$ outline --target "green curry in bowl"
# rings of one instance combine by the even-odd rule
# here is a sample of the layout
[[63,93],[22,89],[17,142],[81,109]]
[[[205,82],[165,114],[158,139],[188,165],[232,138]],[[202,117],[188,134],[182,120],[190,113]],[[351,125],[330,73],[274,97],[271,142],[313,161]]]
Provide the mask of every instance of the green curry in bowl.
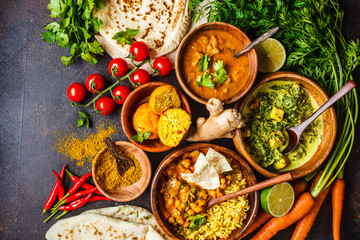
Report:
[[242,136],[247,150],[255,161],[263,167],[273,172],[289,171],[298,167],[304,164],[313,156],[323,137],[323,120],[321,116],[306,128],[296,149],[291,153],[286,155],[282,153],[287,144],[287,135],[285,129],[299,124],[310,116],[319,106],[306,89],[297,83],[279,80],[267,82],[254,91],[247,101],[242,112],[245,119],[246,125],[242,132]]

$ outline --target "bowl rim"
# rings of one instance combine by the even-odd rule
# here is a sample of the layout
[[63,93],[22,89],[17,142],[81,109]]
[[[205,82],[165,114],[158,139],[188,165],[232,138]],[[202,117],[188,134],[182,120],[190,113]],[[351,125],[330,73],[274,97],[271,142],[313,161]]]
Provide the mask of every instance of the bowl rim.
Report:
[[[164,170],[165,170],[169,163],[177,159],[184,154],[184,149],[187,152],[211,147],[215,149],[220,149],[221,153],[223,153],[230,156],[240,163],[242,170],[247,172],[249,179],[246,179],[248,185],[250,180],[251,185],[257,184],[257,180],[255,175],[251,168],[243,158],[239,154],[232,150],[228,148],[214,144],[210,143],[196,143],[187,145],[177,149],[165,156],[158,166],[154,174],[150,190],[150,196],[151,208],[157,222],[163,231],[172,239],[182,239],[177,236],[171,231],[168,228],[160,215],[158,207],[158,199],[159,195],[157,190],[157,186],[159,182],[161,176]],[[231,235],[230,234],[231,239],[237,239],[243,235],[250,227],[253,223],[258,212],[258,209],[260,205],[259,200],[259,191],[255,191],[249,194],[250,208],[248,213],[247,211],[247,223],[241,228],[235,229]],[[235,231],[239,231],[235,236],[231,236]]]
[[[93,162],[92,167],[92,175],[93,181],[98,190],[105,196],[109,198],[114,201],[121,202],[125,202],[133,200],[139,197],[147,188],[150,182],[151,178],[151,174],[152,170],[151,163],[147,155],[142,149],[131,143],[126,141],[115,141],[114,144],[125,148],[125,150],[129,148],[133,148],[137,150],[141,156],[141,158],[137,161],[142,162],[146,165],[146,169],[142,168],[141,167],[142,173],[142,175],[139,181],[136,182],[131,185],[125,187],[121,187],[120,189],[113,191],[116,192],[127,191],[126,189],[130,187],[135,184],[138,184],[140,187],[133,195],[129,197],[125,197],[121,200],[115,198],[101,187],[101,186],[96,179],[95,168],[96,159],[98,156],[98,154],[102,152],[105,147],[101,148],[96,155]],[[142,184],[139,183],[143,180]],[[148,174],[144,174],[145,171]]]
[[[325,92],[317,83],[310,79],[302,75],[293,72],[285,71],[276,72],[267,74],[259,78],[259,82],[248,93],[241,101],[236,102],[234,108],[238,110],[241,113],[247,100],[253,93],[255,91],[266,82],[277,81],[290,81],[283,78],[293,78],[295,82],[297,80],[299,83],[304,82],[312,86],[323,97],[326,102],[329,98]],[[266,177],[269,178],[275,177],[289,172],[293,173],[297,168],[287,171],[276,173],[269,171],[259,165],[251,156],[247,151],[245,147],[245,144],[241,135],[241,129],[237,129],[235,132],[235,136],[233,139],[234,144],[236,147],[240,155],[244,157],[247,161],[257,172]],[[328,147],[322,156],[307,170],[303,170],[302,172],[293,174],[293,179],[298,179],[303,177],[316,170],[325,161],[327,157],[330,153],[335,141],[337,128],[335,111],[333,107],[330,107],[328,110],[330,111],[331,121],[333,124],[333,129],[331,138]],[[236,141],[238,141],[239,147],[242,150],[239,150]]]
[[[175,61],[175,71],[177,79],[182,89],[193,99],[201,104],[205,104],[209,101],[200,97],[194,93],[192,91],[187,85],[182,77],[182,71],[180,65],[180,60],[182,56],[182,49],[186,46],[193,36],[197,35],[200,30],[206,27],[212,26],[216,29],[230,28],[234,30],[239,32],[243,36],[244,40],[244,44],[247,45],[251,43],[251,41],[247,35],[241,30],[233,25],[227,23],[221,22],[209,22],[200,25],[188,32],[182,40],[179,45],[176,56]],[[243,91],[239,91],[238,93],[231,97],[222,101],[225,104],[229,104],[234,102],[246,95],[253,85],[255,81],[257,74],[258,64],[257,55],[255,49],[252,49],[248,51],[249,57],[249,62],[253,62],[253,66],[249,70],[249,77],[252,73],[254,78],[248,79],[249,83],[247,87]]]
[[[121,125],[124,133],[125,135],[131,143],[145,151],[150,152],[165,152],[175,147],[173,147],[167,146],[163,144],[162,143],[163,147],[161,149],[159,148],[149,147],[140,143],[137,142],[132,139],[131,140],[130,132],[126,131],[124,131],[128,128],[125,126],[125,121],[122,120],[126,119],[125,115],[127,111],[132,103],[130,103],[130,99],[136,94],[140,91],[148,87],[154,86],[161,87],[159,86],[169,85],[176,89],[177,93],[178,93],[182,103],[182,107],[180,107],[184,110],[191,116],[191,110],[190,105],[184,94],[177,88],[169,83],[157,81],[152,81],[150,82],[142,85],[134,89],[129,95],[126,99],[122,107],[120,114]],[[157,139],[153,139],[149,141],[156,140]],[[183,139],[185,138],[186,134],[185,134]],[[189,131],[190,127],[188,130]]]

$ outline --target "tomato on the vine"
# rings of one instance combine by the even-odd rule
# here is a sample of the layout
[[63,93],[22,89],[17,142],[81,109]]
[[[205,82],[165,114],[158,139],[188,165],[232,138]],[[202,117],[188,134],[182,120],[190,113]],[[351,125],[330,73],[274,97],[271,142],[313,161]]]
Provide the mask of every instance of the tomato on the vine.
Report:
[[142,69],[138,69],[132,74],[131,74],[130,78],[131,82],[133,82],[135,86],[136,87],[137,87],[146,83],[150,82],[150,75],[146,70]]
[[135,41],[130,47],[130,54],[133,54],[134,56],[134,60],[137,61],[142,61],[149,57],[150,51],[150,50],[147,44],[143,42],[139,41]]
[[67,89],[67,95],[70,100],[74,102],[80,102],[84,100],[86,96],[86,90],[84,86],[82,84],[78,83],[71,83]]
[[168,58],[163,56],[156,59],[153,64],[153,67],[159,70],[159,76],[163,76],[167,75],[171,72],[172,68],[172,63]]
[[92,93],[97,92],[98,92],[102,91],[105,85],[105,81],[103,77],[99,74],[95,73],[88,76],[86,80],[85,85],[88,91]]
[[108,66],[108,69],[112,76],[116,77],[120,77],[126,74],[128,70],[128,65],[126,61],[124,59],[120,58],[116,58],[112,60],[111,60]]
[[114,88],[112,92],[113,96],[113,100],[118,104],[123,104],[130,93],[131,91],[128,87],[123,85],[119,85]]
[[115,104],[111,97],[100,97],[96,102],[95,107],[100,111],[102,115],[108,115],[112,113],[115,108]]

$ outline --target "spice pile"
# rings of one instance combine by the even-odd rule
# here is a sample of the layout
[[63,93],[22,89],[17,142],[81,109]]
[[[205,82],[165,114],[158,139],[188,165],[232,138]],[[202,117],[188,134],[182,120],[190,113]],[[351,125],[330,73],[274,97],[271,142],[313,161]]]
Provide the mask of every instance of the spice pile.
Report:
[[[110,201],[110,199],[102,195],[100,191],[94,186],[90,184],[85,182],[93,173],[88,173],[83,176],[79,178],[66,169],[66,165],[64,165],[59,175],[53,169],[53,172],[57,180],[44,205],[42,214],[51,209],[52,214],[43,222],[46,222],[52,218],[60,209],[64,212],[55,218],[57,219],[64,215],[70,211],[81,207],[87,203],[90,202],[105,200]],[[74,183],[65,195],[65,189],[62,183],[64,178],[65,170],[69,176],[71,181]],[[80,187],[86,189],[82,191],[77,191]],[[99,195],[92,196],[93,193],[97,194]],[[54,205],[57,198],[58,202]],[[80,198],[85,195],[87,197]]]
[[103,146],[102,140],[106,137],[108,137],[116,133],[117,129],[116,125],[108,123],[102,123],[96,128],[96,132],[91,134],[86,134],[86,131],[83,132],[83,137],[79,137],[79,134],[75,132],[64,133],[59,131],[57,134],[56,139],[57,139],[53,145],[59,153],[60,153],[74,161],[79,168],[85,165],[83,164],[89,163],[89,169],[91,166],[92,160]]

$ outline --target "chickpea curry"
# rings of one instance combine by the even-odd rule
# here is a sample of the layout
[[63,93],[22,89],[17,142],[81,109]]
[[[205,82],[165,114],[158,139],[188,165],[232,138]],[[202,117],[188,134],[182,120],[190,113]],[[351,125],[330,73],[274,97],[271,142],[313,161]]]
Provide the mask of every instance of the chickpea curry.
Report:
[[183,67],[183,73],[186,77],[189,88],[199,97],[207,100],[213,97],[215,97],[221,100],[225,100],[237,94],[245,85],[249,77],[250,67],[250,62],[248,54],[244,54],[238,58],[234,58],[234,54],[244,48],[244,44],[237,38],[229,32],[221,30],[207,30],[197,34],[192,41],[186,47],[182,61]]
[[[213,190],[207,190],[193,183],[187,182],[181,178],[181,173],[193,173],[195,169],[195,164],[201,151],[195,151],[183,154],[181,158],[170,163],[168,167],[164,171],[160,181],[160,192],[163,197],[160,198],[160,204],[159,204],[161,212],[168,223],[176,227],[190,228],[191,231],[193,231],[206,221],[205,217],[205,213],[207,202],[212,198],[220,197],[224,195],[224,190],[232,181],[231,173],[227,172],[219,175],[220,183],[220,187]],[[239,169],[239,166],[236,161],[229,161],[233,169]]]

